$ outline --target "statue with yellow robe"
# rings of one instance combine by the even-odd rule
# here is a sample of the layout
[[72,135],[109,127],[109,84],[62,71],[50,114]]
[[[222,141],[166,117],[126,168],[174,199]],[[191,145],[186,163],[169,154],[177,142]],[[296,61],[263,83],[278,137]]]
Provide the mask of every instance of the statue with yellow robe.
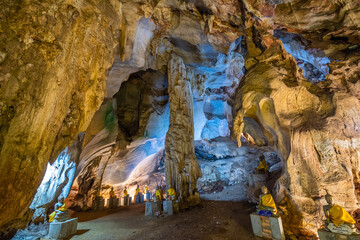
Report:
[[129,195],[127,189],[127,187],[125,187],[123,194],[123,198],[130,196]]
[[109,208],[111,209],[117,207],[115,206],[116,204],[116,196],[114,190],[114,189],[112,186],[111,188],[109,202]]
[[176,196],[176,194],[175,190],[172,186],[168,189],[167,194],[167,199],[171,200],[175,200]]
[[262,193],[259,198],[259,203],[257,207],[257,214],[269,217],[277,214],[277,210],[276,205],[272,196],[269,192],[268,194],[268,190],[266,186],[263,186],[261,187]]
[[259,164],[257,168],[255,169],[255,173],[258,174],[264,174],[268,173],[269,169],[269,168],[267,164],[264,156],[262,155],[261,154]]
[[61,222],[65,221],[69,219],[69,211],[68,211],[64,202],[64,198],[61,194],[58,198],[58,203],[56,203],[54,207],[55,211],[50,214],[49,217],[49,222]]
[[357,232],[354,224],[357,223],[345,209],[338,205],[333,203],[333,199],[331,195],[328,193],[325,195],[325,199],[328,204],[323,206],[324,213],[326,218],[325,225],[326,229],[332,232],[337,233],[348,235],[355,234],[357,234]]

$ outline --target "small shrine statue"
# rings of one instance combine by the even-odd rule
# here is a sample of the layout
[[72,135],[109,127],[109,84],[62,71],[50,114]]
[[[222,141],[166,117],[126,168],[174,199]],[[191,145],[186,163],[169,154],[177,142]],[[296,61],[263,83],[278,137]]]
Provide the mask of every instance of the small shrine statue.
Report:
[[145,185],[145,191],[144,192],[145,194],[149,193],[149,189],[147,185]]
[[127,187],[125,187],[123,194],[123,198],[130,196],[129,195],[127,189]]
[[258,214],[262,216],[272,216],[277,214],[277,209],[273,198],[271,194],[268,193],[268,190],[266,186],[262,186],[261,189],[262,193],[259,198],[259,204],[257,207],[257,214]]
[[324,213],[326,218],[325,225],[326,229],[327,229],[332,232],[337,233],[348,235],[354,234],[358,234],[354,225],[356,222],[351,216],[348,212],[345,211],[342,207],[338,205],[333,203],[333,199],[331,195],[328,192],[325,196],[325,199],[328,204],[323,206]]
[[137,187],[135,195],[137,195],[141,194],[141,192],[138,184]]
[[170,200],[175,200],[176,196],[176,194],[175,190],[171,185],[167,192],[167,199]]
[[116,198],[115,194],[114,189],[115,188],[111,187],[110,196],[110,198]]
[[258,167],[255,169],[255,173],[258,174],[264,174],[268,173],[269,168],[268,167],[264,156],[262,154],[259,159],[260,159]]
[[69,211],[68,211],[64,202],[64,198],[61,194],[58,198],[58,203],[56,203],[54,207],[55,211],[49,215],[49,222],[61,222],[65,221],[69,219]]
[[116,197],[113,187],[111,187],[109,202],[109,208],[114,208],[116,203],[115,204],[116,198]]
[[160,187],[161,186],[157,186],[156,188],[156,192],[155,197],[156,201],[162,201],[163,199],[163,193]]

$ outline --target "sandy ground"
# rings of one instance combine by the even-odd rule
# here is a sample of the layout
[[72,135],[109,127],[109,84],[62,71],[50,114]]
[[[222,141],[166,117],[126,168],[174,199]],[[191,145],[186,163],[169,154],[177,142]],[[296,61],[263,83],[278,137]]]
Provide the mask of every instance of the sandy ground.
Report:
[[240,202],[202,201],[201,205],[190,210],[176,214],[172,216],[154,218],[144,217],[145,204],[141,204],[115,210],[107,210],[100,212],[91,212],[73,213],[79,219],[77,234],[67,239],[76,240],[113,240],[166,239],[193,240],[199,239],[204,240],[237,240],[258,239],[253,237],[249,214],[253,211],[253,206]]

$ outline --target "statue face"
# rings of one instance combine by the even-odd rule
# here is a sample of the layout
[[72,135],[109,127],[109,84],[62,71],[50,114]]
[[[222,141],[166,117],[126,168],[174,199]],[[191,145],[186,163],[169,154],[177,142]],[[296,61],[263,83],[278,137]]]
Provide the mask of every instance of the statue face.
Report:
[[332,205],[333,204],[333,200],[331,195],[327,195],[326,194],[325,199],[329,205]]
[[267,194],[268,192],[268,190],[266,186],[262,186],[262,188],[261,189],[263,194]]

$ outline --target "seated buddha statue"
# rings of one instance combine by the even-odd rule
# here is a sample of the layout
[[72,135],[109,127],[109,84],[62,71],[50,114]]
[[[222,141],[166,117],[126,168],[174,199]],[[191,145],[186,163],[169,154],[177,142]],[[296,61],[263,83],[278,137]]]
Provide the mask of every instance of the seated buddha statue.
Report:
[[326,218],[325,225],[326,229],[332,232],[337,233],[348,235],[355,234],[357,234],[357,232],[354,224],[357,223],[345,209],[338,205],[333,203],[333,199],[331,195],[328,193],[325,195],[325,199],[328,204],[323,206],[324,213]]
[[268,173],[269,169],[269,168],[267,164],[264,156],[262,155],[261,154],[259,164],[257,168],[256,168],[254,172],[257,174],[264,174]]
[[175,190],[172,186],[168,189],[167,194],[167,198],[170,200],[175,200],[176,196],[176,194]]
[[262,193],[259,198],[259,203],[257,207],[257,214],[264,216],[272,216],[277,214],[277,209],[273,198],[271,194],[268,193],[268,190],[266,186],[262,186],[261,189]]
[[64,198],[61,194],[58,199],[58,203],[56,203],[54,207],[55,211],[49,215],[49,222],[62,222],[67,220],[68,218],[69,220],[69,211],[68,211],[64,202]]

